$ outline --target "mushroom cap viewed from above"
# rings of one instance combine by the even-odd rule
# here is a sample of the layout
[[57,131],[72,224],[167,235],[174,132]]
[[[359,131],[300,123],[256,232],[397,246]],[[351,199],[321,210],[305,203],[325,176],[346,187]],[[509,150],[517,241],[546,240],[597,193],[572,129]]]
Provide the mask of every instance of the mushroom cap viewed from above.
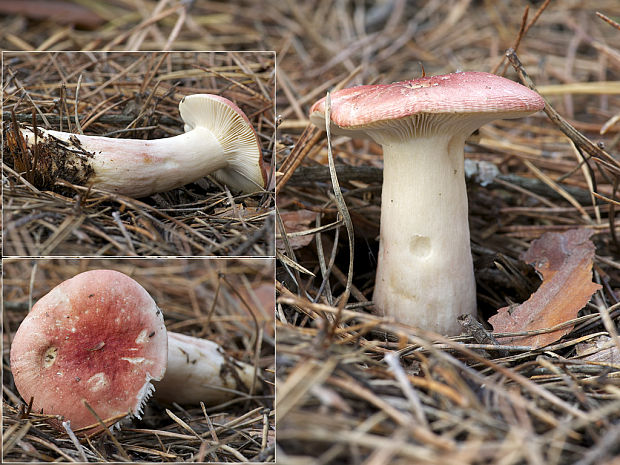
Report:
[[[438,129],[441,125],[462,126],[463,130],[471,132],[486,122],[496,119],[515,118],[530,114],[544,108],[544,100],[535,92],[511,80],[485,72],[460,72],[443,75],[422,77],[417,79],[389,84],[363,85],[336,91],[331,94],[331,128],[335,133],[350,134],[360,130],[359,135],[373,134],[366,130],[394,130],[392,125],[394,121],[415,117],[419,120],[420,125],[414,129],[418,135]],[[321,98],[310,108],[310,120],[319,127],[324,127],[325,98]],[[459,119],[465,122],[458,123]]]
[[95,270],[82,273],[60,284],[36,302],[16,332],[11,346],[10,361],[15,384],[26,404],[33,398],[32,411],[38,413],[60,415],[71,422],[73,430],[98,423],[85,404],[85,400],[102,420],[129,414],[139,417],[143,404],[152,392],[151,380],[160,380],[165,373],[167,356],[167,335],[162,314],[149,294],[137,282],[120,272],[109,270]]
[[[464,172],[464,147],[466,138],[482,125],[496,119],[515,118],[531,114],[544,108],[544,100],[535,92],[513,81],[485,72],[461,72],[384,85],[366,85],[336,91],[331,94],[330,127],[331,133],[372,139],[382,145],[384,158],[380,238],[373,302],[378,311],[399,322],[448,335],[459,334],[461,328],[456,317],[463,314],[475,315],[477,310],[474,272],[470,246],[467,197]],[[310,121],[320,128],[325,128],[326,97],[311,106]]]

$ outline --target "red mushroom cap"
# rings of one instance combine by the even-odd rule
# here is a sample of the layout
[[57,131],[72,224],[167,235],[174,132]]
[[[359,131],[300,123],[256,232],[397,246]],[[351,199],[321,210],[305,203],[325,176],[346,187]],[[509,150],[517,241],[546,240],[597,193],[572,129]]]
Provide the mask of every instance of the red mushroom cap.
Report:
[[139,415],[143,403],[152,391],[151,379],[158,380],[164,376],[167,360],[167,336],[162,314],[151,297],[137,282],[120,272],[108,270],[94,270],[79,274],[55,287],[35,304],[18,329],[11,347],[11,368],[17,389],[26,402],[33,398],[33,411],[64,416],[75,430],[98,422],[83,403],[85,399],[102,420],[125,414]]
[[[517,117],[544,109],[544,101],[540,95],[524,86],[508,79],[485,72],[461,72],[451,74],[425,77],[413,80],[383,85],[365,85],[340,90],[331,94],[331,121],[339,128],[357,128],[370,125],[374,126],[389,120],[396,120],[420,114],[445,114],[454,115],[470,113],[485,114],[496,114],[489,119]],[[310,117],[313,123],[322,128],[325,110],[325,97],[315,103],[310,110]]]

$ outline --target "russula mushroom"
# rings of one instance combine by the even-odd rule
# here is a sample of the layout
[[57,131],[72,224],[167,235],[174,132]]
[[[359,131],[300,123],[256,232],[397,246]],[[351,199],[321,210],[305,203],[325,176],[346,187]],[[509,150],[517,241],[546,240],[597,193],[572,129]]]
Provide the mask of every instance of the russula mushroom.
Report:
[[[460,72],[383,85],[368,85],[344,89],[331,94],[331,113],[330,130],[335,134],[371,138],[383,147],[384,159],[379,255],[373,299],[375,306],[380,312],[401,322],[444,334],[454,335],[460,332],[457,317],[461,314],[476,314],[475,284],[470,244],[467,197],[463,171],[465,138],[481,126],[495,119],[516,118],[541,110],[545,103],[538,94],[515,82],[492,74],[480,72]],[[312,106],[309,120],[319,127],[325,127],[326,101],[324,97]]]
[[[213,405],[236,396],[235,390],[252,384],[253,366],[231,360],[223,355],[223,350],[215,343],[166,331],[162,313],[146,290],[134,280],[120,272],[109,270],[93,270],[82,273],[61,283],[36,302],[16,332],[11,346],[10,361],[15,384],[26,404],[33,398],[32,411],[61,416],[70,421],[74,430],[98,423],[83,401],[86,401],[102,420],[124,415],[140,416],[144,404],[154,390],[152,382],[161,380],[158,388],[170,399],[180,404],[201,401]],[[163,373],[170,374],[168,381]]]
[[170,190],[195,181],[209,174],[235,191],[253,193],[264,189],[267,181],[267,175],[258,138],[247,117],[233,102],[220,96],[207,94],[196,94],[184,97],[179,104],[180,115],[184,122],[184,133],[173,137],[152,140],[124,139],[82,135],[51,130],[39,129],[36,138],[33,129],[22,128],[20,131],[33,158],[37,158],[42,166],[49,169],[53,178],[58,177],[77,184],[88,185],[136,198]]

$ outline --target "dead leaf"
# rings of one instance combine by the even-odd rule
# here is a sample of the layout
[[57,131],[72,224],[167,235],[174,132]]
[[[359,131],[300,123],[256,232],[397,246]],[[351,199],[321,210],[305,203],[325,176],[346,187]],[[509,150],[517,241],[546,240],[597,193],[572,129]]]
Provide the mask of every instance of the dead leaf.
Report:
[[612,338],[607,336],[601,336],[589,341],[580,343],[575,346],[577,357],[583,360],[602,363],[615,364],[620,364],[620,352],[617,345],[613,343]]
[[93,9],[77,4],[73,4],[65,1],[37,0],[23,0],[19,1],[9,0],[0,0],[0,14],[5,15],[19,14],[31,19],[52,21],[61,24],[74,24],[85,28],[92,29],[96,28],[106,21]]
[[244,300],[248,305],[249,309],[255,317],[259,325],[269,336],[273,337],[274,333],[274,328],[273,323],[275,304],[275,292],[273,282],[261,282],[260,284],[252,286],[251,293],[244,287],[238,288],[238,292],[243,296]]
[[[287,234],[289,234],[288,241],[291,246],[294,250],[307,246],[315,238],[314,234],[303,235],[301,236],[289,235],[292,233],[303,231],[309,229],[311,223],[315,221],[317,213],[309,210],[300,209],[295,211],[283,212],[280,214]],[[284,251],[284,243],[280,238],[276,242],[277,250]]]
[[211,216],[226,220],[236,221],[241,218],[250,220],[257,216],[262,215],[267,211],[263,207],[259,208],[249,205],[237,204],[233,207],[227,206],[219,208],[215,208]]
[[[542,275],[543,282],[535,293],[525,302],[519,305],[501,308],[489,321],[493,326],[495,332],[517,332],[538,330],[552,327],[573,319],[601,286],[592,282],[592,265],[595,249],[590,237],[593,232],[587,229],[577,229],[559,233],[546,233],[532,243],[531,248],[519,258],[534,266],[538,273]],[[553,332],[530,336],[499,338],[500,343],[510,345],[527,345],[537,348],[545,346],[556,341],[574,329],[572,325]]]

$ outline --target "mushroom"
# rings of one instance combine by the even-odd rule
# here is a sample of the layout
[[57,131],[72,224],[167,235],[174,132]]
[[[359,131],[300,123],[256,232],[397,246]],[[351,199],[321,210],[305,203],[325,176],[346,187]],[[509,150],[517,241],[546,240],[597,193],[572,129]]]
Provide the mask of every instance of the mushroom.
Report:
[[[330,128],[333,133],[372,139],[382,146],[384,158],[379,257],[373,298],[375,307],[384,314],[404,323],[451,336],[459,333],[458,315],[476,313],[475,283],[470,245],[467,198],[464,176],[464,144],[467,137],[482,125],[495,119],[516,118],[541,110],[545,103],[538,94],[515,82],[492,74],[480,72],[461,72],[384,85],[367,85],[340,90],[331,94],[331,115]],[[320,127],[325,127],[326,99],[314,103],[310,111],[310,121]]]
[[120,272],[109,270],[94,270],[81,273],[61,283],[36,302],[16,332],[11,346],[10,361],[15,384],[23,399],[28,403],[33,398],[32,411],[63,416],[76,429],[88,427],[89,432],[99,430],[96,420],[84,401],[103,419],[114,421],[125,415],[140,417],[143,406],[154,390],[153,381],[159,381],[158,388],[169,398],[180,404],[202,401],[211,405],[233,398],[239,385],[250,386],[254,373],[254,367],[243,363],[229,360],[218,345],[212,342],[166,331],[162,313],[146,290],[134,280]]
[[77,184],[87,185],[91,184],[102,189],[136,198],[170,190],[195,181],[209,174],[235,191],[253,193],[264,189],[267,181],[266,166],[263,161],[258,137],[246,115],[231,100],[215,95],[203,94],[185,96],[179,103],[180,115],[184,122],[185,133],[172,137],[154,140],[122,139],[82,135],[38,128],[36,138],[33,129],[22,128],[20,132],[34,158],[38,159],[41,166],[49,169],[53,178],[59,177]]
[[251,387],[254,376],[254,366],[234,360],[226,355],[221,346],[212,341],[172,332],[168,332],[168,368],[164,377],[155,383],[155,397],[161,400],[183,404],[197,404],[202,401],[211,405],[227,401],[237,396],[239,383],[247,388]]

